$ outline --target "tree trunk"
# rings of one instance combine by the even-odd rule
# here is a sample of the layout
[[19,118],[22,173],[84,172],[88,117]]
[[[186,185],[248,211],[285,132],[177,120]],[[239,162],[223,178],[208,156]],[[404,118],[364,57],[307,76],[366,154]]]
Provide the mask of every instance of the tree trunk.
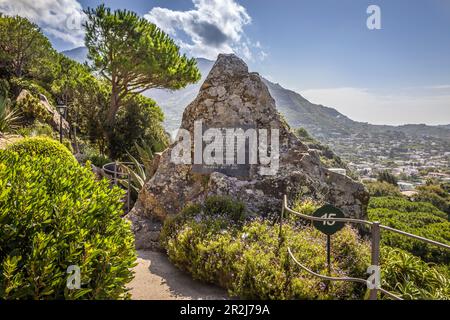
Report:
[[118,93],[116,93],[113,87],[113,90],[111,98],[109,110],[108,109],[106,120],[106,126],[111,128],[114,126],[115,122],[115,118],[119,108]]
[[109,109],[106,116],[105,125],[106,133],[106,137],[108,144],[108,151],[110,157],[112,156],[111,143],[114,137],[113,133],[114,129],[116,115],[118,111],[119,107],[119,95],[118,90],[115,84],[113,83],[112,87],[112,91],[110,105]]

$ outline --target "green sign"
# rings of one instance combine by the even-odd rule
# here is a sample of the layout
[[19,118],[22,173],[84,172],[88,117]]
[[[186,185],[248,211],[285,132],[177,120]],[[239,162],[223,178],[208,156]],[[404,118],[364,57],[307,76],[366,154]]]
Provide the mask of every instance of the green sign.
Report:
[[[343,228],[345,224],[344,222],[332,221],[313,221],[314,227],[323,233],[327,235],[331,235],[337,232]],[[345,216],[341,210],[329,204],[323,206],[314,212],[313,216],[323,218],[345,218]]]

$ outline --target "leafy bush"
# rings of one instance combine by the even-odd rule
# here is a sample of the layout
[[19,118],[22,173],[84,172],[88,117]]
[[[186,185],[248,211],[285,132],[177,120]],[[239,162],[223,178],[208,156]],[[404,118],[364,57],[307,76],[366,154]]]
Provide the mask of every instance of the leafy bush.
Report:
[[232,198],[224,196],[210,196],[205,200],[204,205],[203,212],[214,217],[227,217],[236,223],[241,221],[245,218],[246,212],[245,206],[242,202],[234,201]]
[[50,125],[41,123],[39,121],[35,121],[32,125],[21,128],[17,131],[17,133],[25,137],[44,136],[56,138],[55,133],[53,129]]
[[139,156],[138,152],[135,146],[136,142],[145,141],[151,146],[153,152],[159,152],[165,149],[169,142],[169,139],[163,128],[162,123],[164,115],[160,107],[156,105],[154,101],[148,98],[141,96],[127,99],[125,108],[121,108],[118,113],[113,131],[109,133],[109,149],[111,158],[116,159],[126,159],[128,151],[134,156]]
[[39,81],[37,79],[29,80],[22,78],[11,77],[10,81],[12,94],[16,96],[19,95],[22,90],[26,90],[30,92],[32,96],[37,97],[41,94],[45,96],[49,101],[50,103],[55,104],[52,94],[47,91],[42,85],[38,84]]
[[[392,198],[372,198],[369,204],[368,216],[370,220],[376,220],[385,225],[450,245],[450,222],[447,221],[446,214],[442,212],[430,204],[413,202],[404,199]],[[450,264],[450,252],[442,248],[417,240],[409,238],[399,234],[388,231],[382,231],[382,243],[389,246],[405,250],[427,261],[446,264]]]
[[[161,243],[166,249],[170,260],[181,269],[190,273],[194,278],[219,285],[227,289],[231,296],[253,299],[361,299],[366,296],[366,288],[360,284],[341,282],[332,282],[327,289],[326,283],[300,269],[288,255],[286,247],[290,247],[297,260],[311,269],[321,274],[327,274],[325,236],[311,227],[289,221],[283,225],[283,236],[280,242],[278,226],[269,221],[260,218],[235,221],[231,218],[236,214],[208,206],[195,204],[188,206],[179,214],[166,220],[161,235]],[[383,246],[381,256],[381,264],[383,284],[384,288],[406,299],[446,299],[450,298],[448,273],[433,267],[404,251]],[[347,226],[332,237],[332,275],[367,278],[366,272],[370,259],[369,244],[362,240],[352,228]],[[219,201],[226,203],[232,200],[226,198]],[[221,197],[214,197],[214,201],[206,199],[217,203]]]
[[[6,151],[0,150],[0,299],[117,299],[130,297],[125,286],[132,278],[131,268],[135,262],[134,240],[129,224],[119,217],[123,214],[121,199],[123,192],[117,187],[111,188],[106,180],[97,182],[88,167],[82,167],[70,159],[68,151],[60,145],[57,151],[52,140],[45,139],[34,145],[29,141],[19,147],[15,146]],[[80,266],[81,276],[81,289],[69,290],[66,285],[68,275],[66,271],[70,265]],[[39,146],[33,155],[28,154],[36,145]],[[44,141],[48,143],[48,147],[43,147]]]
[[398,181],[396,177],[394,175],[387,171],[383,171],[383,172],[378,173],[377,180],[380,182],[385,182],[393,185],[396,186],[398,185]]
[[[194,278],[218,284],[228,289],[229,295],[255,299],[313,299],[358,298],[363,297],[365,289],[357,284],[341,282],[332,283],[327,291],[326,284],[319,279],[300,270],[288,256],[287,247],[291,248],[298,260],[314,270],[326,274],[326,254],[325,237],[313,228],[297,228],[287,224],[283,226],[284,242],[279,243],[278,228],[269,221],[258,219],[248,220],[234,219],[241,216],[243,205],[239,203],[230,206],[230,199],[215,197],[206,200],[207,205],[190,205],[179,215],[166,221],[161,236],[161,242],[167,250],[170,260],[180,268],[192,274]],[[367,244],[358,240],[358,236],[353,229],[347,227],[333,239],[332,253],[333,259],[333,276],[345,273],[355,276],[363,277],[368,264],[369,252]]]
[[9,132],[17,128],[19,123],[20,118],[19,113],[16,109],[11,108],[11,101],[6,97],[8,96],[2,96],[0,92],[0,132]]
[[16,109],[20,111],[23,118],[28,124],[33,124],[36,120],[40,122],[44,123],[48,121],[50,117],[50,115],[45,108],[38,98],[31,95],[28,95],[16,103]]
[[381,249],[382,279],[382,287],[387,290],[400,296],[404,299],[450,299],[450,282],[449,273],[442,273],[437,268],[431,267],[420,259],[411,255],[401,249],[396,249],[386,246]]
[[432,204],[449,215],[450,215],[450,193],[441,186],[439,185],[428,185],[422,186],[417,187],[418,194],[414,196],[414,200],[417,201],[428,202]]
[[91,163],[97,167],[102,168],[105,164],[110,163],[113,161],[108,157],[106,155],[98,154],[91,154],[93,155],[89,155],[86,160],[91,162]]
[[441,211],[430,203],[422,202],[413,202],[403,198],[393,197],[372,197],[369,202],[368,209],[384,208],[394,210],[402,212],[423,212],[430,213],[437,216],[444,218],[446,217],[446,214]]
[[371,197],[384,197],[389,196],[398,197],[402,197],[402,195],[398,187],[386,182],[380,182],[376,181],[378,182],[372,182],[366,183],[367,188]]
[[6,150],[11,151],[18,154],[19,156],[24,157],[28,155],[32,157],[43,157],[48,156],[58,158],[64,163],[76,163],[76,160],[70,151],[65,146],[61,144],[57,141],[50,138],[44,137],[32,137],[28,138],[25,138],[9,146]]

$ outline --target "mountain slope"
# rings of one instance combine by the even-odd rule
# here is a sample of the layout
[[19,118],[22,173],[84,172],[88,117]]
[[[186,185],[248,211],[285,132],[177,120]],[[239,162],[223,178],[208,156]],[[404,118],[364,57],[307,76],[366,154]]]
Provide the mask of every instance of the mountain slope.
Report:
[[[387,133],[395,135],[397,133],[405,136],[416,137],[428,136],[443,139],[450,139],[450,125],[432,126],[421,124],[411,124],[399,126],[377,125],[354,121],[332,108],[312,103],[296,92],[284,88],[280,85],[263,78],[263,79],[276,103],[277,108],[292,128],[304,127],[312,136],[326,142],[330,142],[334,137],[345,138],[354,135],[383,134]],[[202,76],[200,81],[183,89],[175,91],[156,89],[146,91],[144,95],[153,99],[160,105],[165,114],[165,127],[170,133],[179,127],[184,109],[190,102],[194,100],[203,82],[214,64],[214,61],[198,57],[197,62]],[[61,53],[81,63],[85,62],[87,58],[87,48],[79,47]]]
[[145,92],[142,94],[156,101],[163,110],[165,115],[165,126],[167,131],[172,132],[177,129],[180,125],[183,112],[186,106],[195,99],[201,86],[206,78],[214,63],[213,61],[202,58],[197,58],[197,64],[201,74],[201,78],[197,83],[189,85],[183,89],[175,91],[160,89],[152,89]]
[[[358,134],[376,134],[393,132],[397,132],[403,135],[419,137],[426,136],[430,136],[440,138],[450,138],[450,125],[444,126],[431,126],[420,124],[412,124],[400,126],[376,125],[355,121],[340,113],[336,109],[317,104],[313,104],[296,92],[284,88],[280,85],[263,78],[263,79],[276,103],[278,109],[292,128],[304,127],[315,137],[323,141],[329,141],[334,137],[339,137],[343,138]],[[154,99],[163,109],[166,115],[166,128],[170,131],[176,130],[181,122],[181,117],[185,107],[195,98],[201,85],[215,62],[204,59],[197,59],[202,78],[198,83],[190,85],[183,89],[178,91],[172,92],[165,90],[149,90],[143,94]]]
[[70,50],[62,51],[61,53],[70,58],[82,64],[87,60],[88,49],[85,47],[78,47]]

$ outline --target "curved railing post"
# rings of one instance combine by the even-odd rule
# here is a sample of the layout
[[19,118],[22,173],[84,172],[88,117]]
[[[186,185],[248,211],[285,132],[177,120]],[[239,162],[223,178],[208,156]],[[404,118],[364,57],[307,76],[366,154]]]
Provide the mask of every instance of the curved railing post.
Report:
[[[374,266],[374,272],[379,272],[380,268],[380,223],[376,220],[371,226],[371,265]],[[377,300],[378,287],[374,287],[374,288],[370,290],[370,300]],[[381,276],[379,274],[375,276],[377,277]]]
[[[283,206],[281,216],[286,211],[301,217],[310,221],[336,221],[341,222],[363,224],[371,226],[371,267],[372,277],[369,278],[373,281],[370,287],[370,294],[369,299],[373,300],[377,299],[378,291],[396,300],[403,300],[398,296],[393,294],[381,287],[380,270],[380,231],[381,229],[400,234],[405,236],[450,250],[450,245],[419,236],[380,224],[378,221],[374,222],[360,219],[346,218],[327,218],[311,216],[295,211],[287,206],[287,196],[284,194],[283,201]],[[309,269],[298,262],[293,255],[289,247],[288,246],[288,251],[294,262],[306,271],[325,280],[338,281],[350,281],[364,283],[368,285],[368,280],[344,277],[339,278],[335,277],[325,276],[318,274]],[[280,231],[281,233],[282,219],[280,219]]]
[[282,206],[279,219],[279,241],[283,240],[282,239],[282,234],[283,218],[284,212],[287,205],[287,197],[285,194],[282,201]]

